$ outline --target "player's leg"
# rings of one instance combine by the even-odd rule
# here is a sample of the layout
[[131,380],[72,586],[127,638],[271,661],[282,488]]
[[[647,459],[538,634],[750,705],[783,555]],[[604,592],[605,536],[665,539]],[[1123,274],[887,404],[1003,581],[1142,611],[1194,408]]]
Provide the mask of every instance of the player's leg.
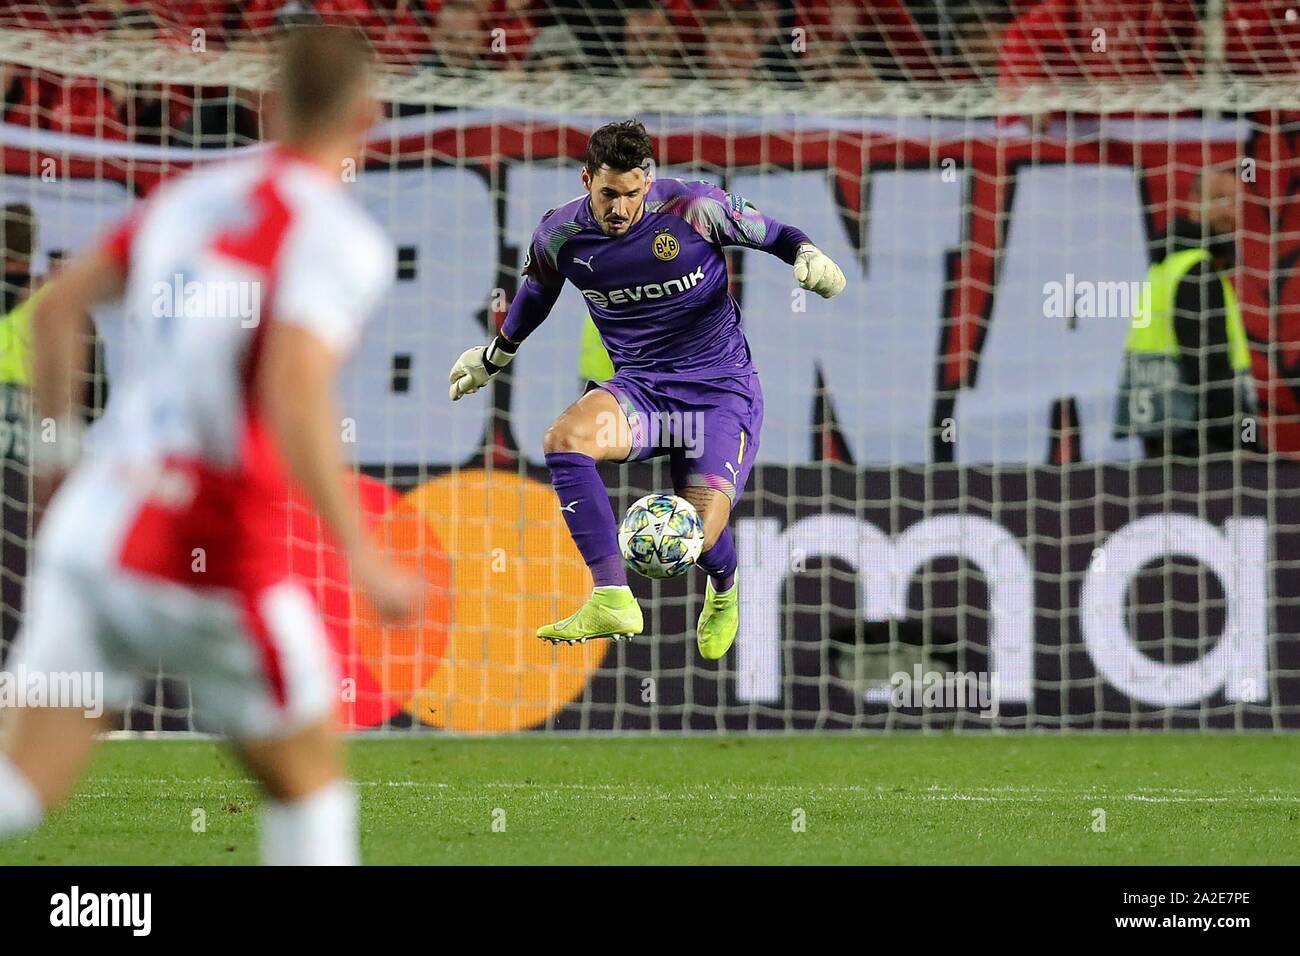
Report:
[[262,862],[274,865],[353,865],[360,862],[356,795],[346,778],[342,743],[333,727],[340,686],[334,659],[312,598],[297,584],[283,582],[253,593],[242,601],[208,599],[202,610],[207,626],[171,643],[179,656],[172,668],[188,674],[198,716],[226,734],[266,794],[259,823]]
[[626,571],[618,550],[617,524],[605,485],[596,467],[597,461],[624,461],[644,444],[629,423],[629,413],[623,404],[632,401],[628,391],[598,388],[586,393],[557,418],[544,437],[545,458],[564,518],[574,542],[593,576],[593,596],[574,615],[538,629],[537,637],[554,642],[579,642],[598,637],[620,638],[640,633],[644,625],[640,609],[627,585]]
[[5,664],[20,694],[41,682],[51,691],[58,685],[67,688],[80,688],[82,699],[57,701],[47,698],[41,703],[67,706],[18,706],[0,710],[0,839],[38,827],[47,812],[68,797],[96,748],[100,734],[115,725],[110,712],[122,709],[130,695],[133,679],[109,667],[97,642],[99,624],[85,587],[70,580],[61,570],[38,566],[30,580],[27,619]]
[[743,397],[734,392],[723,392],[717,396],[718,405],[696,413],[701,417],[694,445],[674,450],[672,468],[675,491],[695,506],[704,527],[704,548],[697,563],[708,575],[704,605],[697,626],[697,648],[705,659],[720,659],[733,644],[739,624],[739,588],[736,581],[737,553],[729,523],[731,512],[744,489],[752,468],[762,422],[763,404],[757,376],[753,376]]
[[584,395],[561,414],[546,432],[543,442],[545,457],[562,512],[571,534],[592,574],[596,586],[625,586],[627,582],[623,564],[619,556],[614,515],[605,486],[595,464],[600,461],[626,459],[631,449],[631,435],[626,416],[614,395],[604,389],[594,389]]
[[260,817],[261,859],[266,865],[356,865],[359,861],[358,809],[355,792],[346,777],[343,747],[331,719],[318,720],[279,739],[248,739],[235,742],[237,752],[266,793]]
[[684,484],[676,489],[678,494],[689,502],[700,516],[704,532],[704,546],[697,565],[710,574],[710,580],[722,591],[729,589],[734,579],[736,563],[734,545],[729,526],[732,501],[727,494],[714,488]]
[[15,707],[0,714],[0,791],[0,839],[36,828],[48,812],[68,797],[94,752],[100,735],[113,727],[110,715],[89,716],[83,709],[74,707]]

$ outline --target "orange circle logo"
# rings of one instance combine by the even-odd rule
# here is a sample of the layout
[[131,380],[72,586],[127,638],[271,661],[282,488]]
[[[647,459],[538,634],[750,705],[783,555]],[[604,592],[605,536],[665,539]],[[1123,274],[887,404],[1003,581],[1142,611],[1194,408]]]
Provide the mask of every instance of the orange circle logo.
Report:
[[554,647],[535,638],[536,627],[572,612],[590,595],[591,579],[562,519],[552,488],[532,479],[498,471],[470,470],[435,478],[406,496],[400,506],[416,527],[433,528],[451,560],[451,591],[455,599],[443,659],[431,668],[422,688],[411,697],[405,707],[416,718],[435,727],[465,733],[493,733],[524,729],[540,724],[580,695],[610,649],[608,641],[569,647]]
[[415,621],[397,625],[383,623],[362,592],[354,593],[353,631],[358,654],[378,682],[385,702],[392,706],[392,711],[409,706],[412,697],[420,693],[445,656],[452,614],[451,563],[433,528],[422,514],[411,504],[408,497],[399,501],[380,517],[371,531],[371,537],[392,562],[424,580],[426,587],[423,604]]

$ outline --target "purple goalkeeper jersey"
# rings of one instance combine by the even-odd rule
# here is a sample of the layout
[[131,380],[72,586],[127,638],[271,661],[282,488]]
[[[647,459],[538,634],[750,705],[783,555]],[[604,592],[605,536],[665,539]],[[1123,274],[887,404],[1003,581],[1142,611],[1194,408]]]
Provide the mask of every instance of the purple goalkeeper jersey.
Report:
[[546,214],[535,231],[524,261],[523,280],[501,328],[505,337],[519,343],[548,316],[566,279],[581,291],[616,369],[694,378],[724,372],[740,373],[753,368],[750,349],[741,328],[739,309],[728,293],[728,274],[722,247],[739,246],[766,251],[793,265],[799,244],[810,241],[800,230],[767,217],[742,198],[707,183],[664,179],[651,182],[642,218],[620,237],[607,236],[594,218],[586,194]]

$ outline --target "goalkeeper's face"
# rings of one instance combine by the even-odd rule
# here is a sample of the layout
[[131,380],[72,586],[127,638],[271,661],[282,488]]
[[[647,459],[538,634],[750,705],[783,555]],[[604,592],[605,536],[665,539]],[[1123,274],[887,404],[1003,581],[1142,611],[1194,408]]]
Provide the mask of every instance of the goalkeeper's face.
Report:
[[616,237],[624,235],[642,217],[646,194],[651,181],[645,170],[638,168],[625,171],[615,171],[603,165],[594,175],[585,168],[581,171],[583,183],[589,192],[591,209],[594,217],[606,235]]

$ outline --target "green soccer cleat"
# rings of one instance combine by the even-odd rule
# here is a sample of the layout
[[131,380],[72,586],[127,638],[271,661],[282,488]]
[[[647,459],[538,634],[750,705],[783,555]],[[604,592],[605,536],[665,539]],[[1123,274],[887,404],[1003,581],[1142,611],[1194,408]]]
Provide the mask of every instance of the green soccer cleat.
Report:
[[536,632],[538,638],[556,644],[581,644],[590,639],[605,638],[616,641],[626,640],[643,631],[643,616],[635,597],[626,588],[598,588],[593,590],[592,597],[574,614],[558,622],[540,627]]
[[723,657],[731,647],[736,637],[738,628],[738,585],[735,581],[729,590],[721,594],[716,593],[710,579],[707,583],[704,606],[699,618],[697,629],[697,645],[700,655],[707,660],[717,660]]

